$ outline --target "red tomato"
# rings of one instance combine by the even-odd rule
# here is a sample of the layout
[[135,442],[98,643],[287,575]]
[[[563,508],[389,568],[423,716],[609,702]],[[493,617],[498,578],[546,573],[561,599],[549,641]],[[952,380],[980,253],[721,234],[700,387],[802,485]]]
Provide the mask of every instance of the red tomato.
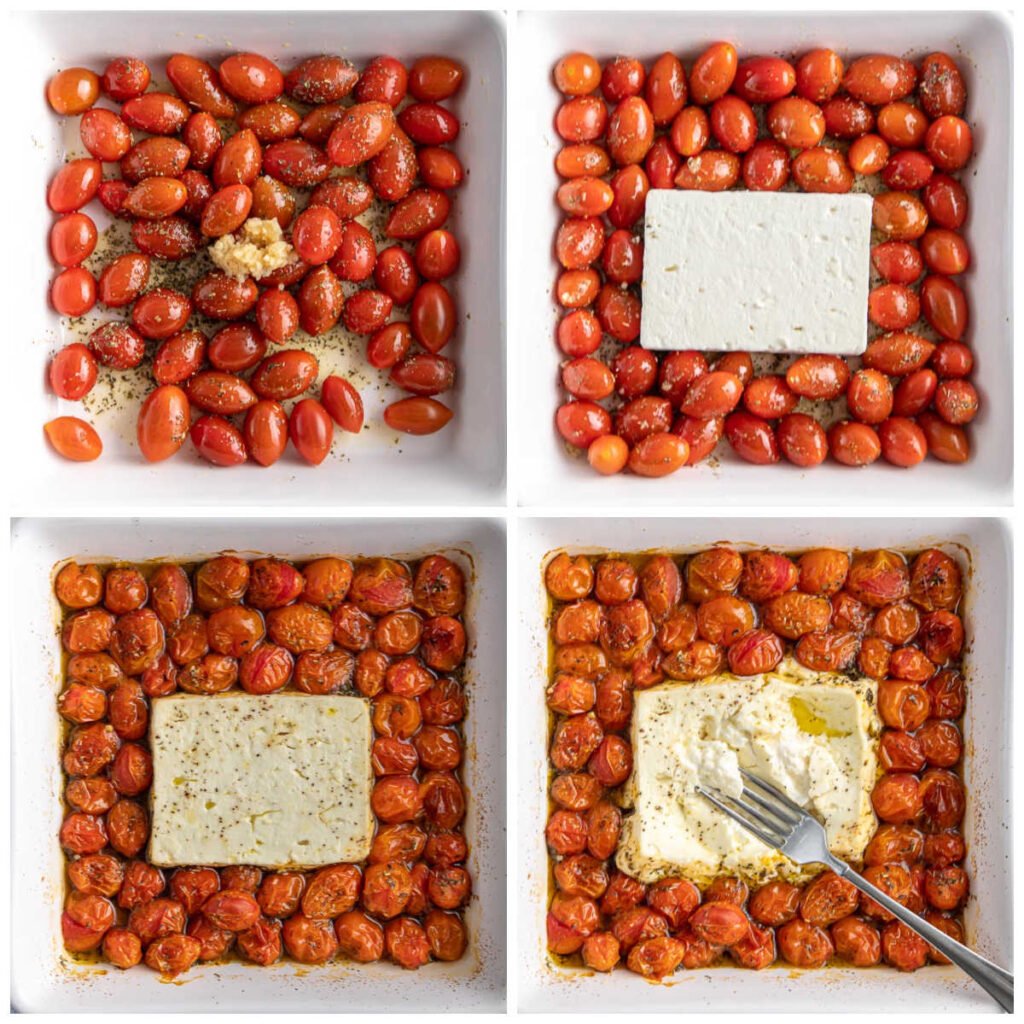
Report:
[[427,282],[418,288],[413,299],[410,320],[410,324],[413,335],[420,344],[429,351],[436,354],[448,343],[454,333],[456,315],[453,300],[444,286],[436,282]]
[[915,465],[923,460],[927,452],[927,440],[923,431],[913,420],[902,417],[891,417],[880,425],[878,429],[882,455],[887,461],[897,466],[906,467]]
[[197,419],[190,429],[190,437],[198,453],[202,458],[216,466],[237,466],[246,460],[246,448],[241,431],[223,417],[212,415],[203,415]]
[[47,194],[48,204],[55,213],[69,213],[79,209],[95,197],[102,178],[102,166],[99,160],[84,158],[71,161],[63,165],[51,181]]
[[288,418],[280,403],[273,400],[260,400],[247,411],[243,430],[246,447],[250,456],[261,466],[269,466],[276,462],[284,452],[288,438]]
[[354,167],[369,160],[383,149],[396,126],[395,116],[390,105],[377,101],[370,101],[349,107],[332,132],[327,145],[327,153],[333,164],[344,167]]
[[95,359],[87,346],[80,343],[72,343],[60,350],[51,361],[49,371],[49,379],[52,390],[61,398],[72,401],[81,400],[92,388],[97,378],[97,368]]
[[384,409],[384,419],[388,426],[401,432],[417,435],[431,434],[441,429],[449,422],[453,415],[452,411],[441,403],[430,397],[411,397],[394,402]]
[[50,232],[50,250],[55,262],[64,267],[78,266],[93,252],[97,239],[96,225],[90,217],[82,213],[69,213],[55,221]]
[[876,430],[870,425],[848,421],[842,421],[834,425],[829,432],[829,447],[833,458],[844,465],[859,466],[867,465],[877,460],[881,453],[880,442]]
[[779,452],[776,436],[769,423],[759,417],[743,412],[734,412],[725,418],[724,430],[730,444],[739,456],[745,460],[757,464],[767,464],[779,461]]
[[729,43],[720,42],[711,45],[695,60],[690,73],[689,90],[693,102],[703,106],[711,104],[726,93],[732,85],[737,72],[738,58],[736,48]]
[[319,465],[326,457],[332,444],[334,424],[326,409],[317,400],[306,398],[298,402],[293,408],[289,417],[289,437],[300,456],[311,465]]
[[321,403],[333,419],[343,430],[353,433],[359,433],[363,427],[364,415],[362,399],[358,392],[349,381],[337,376],[328,376],[321,385]]
[[342,225],[336,214],[327,206],[307,206],[297,217],[292,227],[292,244],[301,258],[313,266],[325,263],[334,255],[342,241]]
[[102,443],[100,437],[92,426],[78,418],[65,416],[50,421],[43,426],[48,440],[57,453],[71,461],[94,461],[102,452]]
[[828,453],[828,444],[825,432],[819,423],[810,416],[800,413],[791,413],[782,417],[777,427],[778,445],[783,455],[789,462],[802,467],[816,466],[824,461]]
[[739,96],[750,103],[769,103],[780,99],[792,92],[796,85],[796,71],[790,63],[778,57],[758,57],[748,59],[739,63],[732,89]]
[[50,300],[54,309],[63,315],[74,317],[82,316],[95,306],[97,288],[95,279],[89,271],[82,267],[74,266],[63,270],[53,279],[50,292]]
[[146,460],[152,462],[161,461],[176,453],[184,443],[190,424],[190,407],[187,395],[177,385],[160,385],[144,400],[140,409],[137,424],[137,438],[140,451]]

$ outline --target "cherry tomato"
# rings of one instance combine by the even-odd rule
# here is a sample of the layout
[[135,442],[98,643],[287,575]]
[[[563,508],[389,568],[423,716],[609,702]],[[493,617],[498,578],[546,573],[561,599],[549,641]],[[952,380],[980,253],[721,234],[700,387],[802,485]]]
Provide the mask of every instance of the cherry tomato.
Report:
[[246,448],[241,431],[223,417],[205,414],[197,419],[190,429],[190,437],[199,455],[208,462],[218,466],[237,466],[246,460]]
[[62,416],[48,422],[43,426],[48,440],[56,452],[68,460],[77,462],[92,461],[99,457],[102,452],[102,443],[98,434],[91,425],[76,417]]
[[629,447],[623,439],[613,434],[607,434],[595,439],[587,449],[587,456],[589,464],[599,473],[603,475],[611,475],[619,472],[624,469],[630,456]]
[[917,81],[917,71],[912,63],[897,57],[885,55],[871,55],[855,59],[847,69],[842,81],[843,86],[850,95],[857,99],[875,106],[880,106],[908,95],[913,89]]
[[418,288],[412,302],[410,325],[413,335],[420,344],[430,352],[436,354],[448,343],[454,333],[456,315],[453,300],[444,286],[436,282],[427,282]]
[[840,56],[830,49],[818,49],[809,52],[801,57],[796,66],[796,91],[798,95],[817,103],[821,103],[831,99],[838,90],[842,81],[844,69]]
[[674,472],[686,464],[689,454],[689,446],[683,438],[667,431],[650,433],[638,441],[630,451],[628,464],[631,471],[637,475],[649,477],[661,477]]
[[841,421],[832,426],[828,435],[830,453],[835,460],[845,465],[854,466],[864,466],[876,461],[881,453],[881,447],[877,431],[870,425],[848,421]]
[[100,89],[100,79],[93,71],[83,68],[75,67],[60,71],[49,80],[46,89],[47,100],[54,111],[61,116],[71,116],[83,113],[91,108],[98,98]]
[[157,387],[142,403],[137,422],[137,438],[140,451],[145,459],[150,462],[161,461],[176,453],[184,443],[190,425],[190,407],[188,397],[178,386],[168,384]]
[[930,124],[925,137],[925,147],[928,154],[940,170],[947,172],[958,170],[966,165],[972,154],[973,146],[973,139],[970,127],[962,118],[952,115],[943,115]]
[[586,448],[598,437],[611,432],[611,418],[606,410],[590,401],[569,402],[561,406],[556,415],[556,425],[560,434],[568,443],[580,448]]
[[304,460],[312,465],[319,465],[326,457],[332,444],[334,424],[326,409],[316,400],[307,398],[298,402],[293,408],[289,417],[288,432],[293,445]]
[[92,388],[95,383],[97,375],[96,361],[88,347],[80,343],[72,343],[59,350],[51,361],[49,369],[49,379],[51,388],[58,397],[72,401],[81,400]]
[[828,443],[824,429],[813,417],[800,413],[789,413],[781,418],[776,429],[779,450],[788,461],[802,467],[816,466],[824,461],[828,453]]
[[962,184],[946,174],[939,173],[933,175],[923,190],[922,198],[931,222],[943,228],[954,230],[960,229],[966,219],[968,205],[966,192]]
[[875,121],[873,112],[867,104],[848,96],[837,96],[822,104],[827,134],[842,139],[854,139],[867,133],[873,129]]
[[959,342],[966,331],[968,322],[968,308],[965,294],[959,286],[947,277],[933,274],[925,278],[920,287],[920,297],[922,313],[926,321],[945,339]]
[[97,239],[97,232],[95,224],[90,217],[81,213],[71,213],[63,216],[54,222],[50,232],[50,250],[55,262],[66,268],[78,266],[93,253]]
[[690,72],[689,91],[692,102],[702,106],[709,105],[724,95],[730,89],[736,76],[738,64],[738,58],[736,48],[728,43],[720,42],[711,45],[695,60]]
[[748,189],[758,191],[776,191],[782,188],[789,179],[790,163],[789,152],[781,143],[771,140],[760,140],[745,154],[742,164],[742,174],[744,183]]
[[924,459],[927,452],[927,441],[923,431],[913,420],[901,417],[892,417],[881,423],[878,429],[882,455],[887,461],[895,465],[905,467],[915,465]]
[[731,188],[738,180],[741,164],[739,157],[732,153],[721,150],[704,150],[686,160],[676,175],[675,184],[678,188],[711,191],[721,191]]
[[687,94],[687,84],[685,72],[681,62],[674,54],[664,53],[653,63],[645,84],[645,98],[656,126],[663,127],[671,123],[686,102]]
[[[885,139],[878,135],[868,134],[855,139],[851,144],[847,153],[847,158],[851,167],[857,174],[870,175],[878,173],[885,168],[890,154],[889,146]],[[890,181],[886,181],[890,187],[898,187]]]
[[734,153],[744,153],[751,149],[757,137],[757,123],[752,109],[746,101],[738,96],[728,95],[720,98],[712,104],[709,117],[711,133],[723,148]]
[[798,96],[787,96],[772,103],[767,112],[768,129],[776,140],[787,147],[802,149],[809,149],[819,145],[825,134],[825,118],[820,108],[814,103]]
[[78,265],[63,270],[57,274],[51,285],[50,300],[53,307],[57,312],[70,317],[76,317],[84,315],[95,305],[97,288],[95,279],[89,271]]
[[779,461],[779,450],[776,436],[769,423],[759,417],[746,412],[733,412],[725,418],[724,431],[734,451],[744,460],[757,464],[767,464]]
[[946,423],[939,417],[927,412],[921,414],[917,421],[926,436],[929,454],[941,461],[955,463],[966,462],[970,456],[970,448],[966,433],[961,427]]
[[793,178],[804,191],[811,192],[840,193],[849,192],[853,185],[853,174],[844,156],[840,151],[820,146],[802,150],[794,159],[791,167]]
[[793,392],[801,396],[815,400],[832,400],[839,397],[845,390],[849,381],[849,369],[845,360],[838,356],[816,355],[807,355],[797,359],[786,372],[786,383]]
[[780,58],[772,57],[755,57],[739,62],[732,91],[749,103],[770,103],[780,99],[792,92],[796,84],[796,71],[790,63]]

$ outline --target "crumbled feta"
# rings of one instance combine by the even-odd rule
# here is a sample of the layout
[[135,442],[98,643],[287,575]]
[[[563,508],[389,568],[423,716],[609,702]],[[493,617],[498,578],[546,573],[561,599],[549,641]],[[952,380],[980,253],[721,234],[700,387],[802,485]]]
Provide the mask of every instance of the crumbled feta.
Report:
[[636,692],[632,728],[634,768],[626,793],[634,812],[625,819],[616,858],[619,869],[647,883],[672,873],[703,882],[725,872],[756,878],[776,871],[799,876],[799,869],[738,826],[695,791],[699,784],[735,796],[742,791],[741,767],[768,780],[823,821],[834,854],[857,862],[877,825],[869,797],[877,774],[877,742],[881,727],[875,708],[877,684],[870,680],[813,672],[788,659],[773,673],[743,678],[725,675],[700,683],[671,683]]

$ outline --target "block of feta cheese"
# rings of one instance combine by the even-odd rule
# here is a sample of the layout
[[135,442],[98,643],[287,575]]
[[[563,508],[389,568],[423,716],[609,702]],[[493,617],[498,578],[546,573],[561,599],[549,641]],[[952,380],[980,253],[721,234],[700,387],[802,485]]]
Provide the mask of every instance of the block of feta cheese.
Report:
[[368,854],[373,833],[370,713],[366,700],[353,696],[277,693],[263,696],[236,693],[221,695],[177,695],[153,700],[149,738],[153,757],[149,862],[162,867],[185,865],[254,865],[267,868],[311,868],[335,863],[361,861]]
[[718,676],[701,683],[672,682],[636,692],[632,725],[634,769],[625,791],[633,812],[625,818],[616,857],[619,869],[647,884],[667,875],[681,875],[701,884],[721,874],[737,874],[752,881],[776,874],[797,878],[804,874],[799,867],[755,838],[694,791],[699,783],[736,796],[742,790],[740,767],[764,778],[823,821],[833,853],[857,863],[877,826],[870,798],[877,774],[877,748],[881,727],[876,710],[877,684],[871,680],[810,671],[789,658],[775,672],[751,677]]
[[747,191],[706,192],[652,189],[646,198],[641,330],[641,346],[657,350],[745,351],[778,353],[862,354],[866,348],[872,202],[870,195]]

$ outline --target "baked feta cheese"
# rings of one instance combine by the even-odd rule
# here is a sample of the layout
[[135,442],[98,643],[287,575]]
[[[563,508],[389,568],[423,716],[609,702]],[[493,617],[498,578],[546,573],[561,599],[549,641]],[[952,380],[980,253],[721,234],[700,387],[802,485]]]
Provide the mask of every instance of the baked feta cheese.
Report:
[[667,875],[682,875],[700,884],[724,873],[755,880],[772,874],[801,878],[806,872],[744,830],[695,791],[699,784],[737,797],[742,790],[741,767],[769,781],[823,822],[832,852],[857,863],[877,826],[870,799],[877,775],[877,743],[881,728],[876,709],[876,682],[810,671],[789,658],[775,672],[751,677],[719,676],[700,683],[670,683],[636,692],[632,725],[634,768],[625,792],[634,812],[625,818],[615,861],[621,870],[647,884]]
[[263,696],[236,693],[223,695],[177,695],[153,700],[149,738],[153,756],[149,862],[162,867],[185,865],[254,865],[267,868],[310,868],[341,862],[361,862],[368,854],[372,837],[371,785],[371,728],[368,704],[361,697],[280,693]]
[[866,350],[872,201],[870,195],[783,192],[651,190],[646,199],[641,331],[642,347],[659,350],[681,349],[856,355]]

